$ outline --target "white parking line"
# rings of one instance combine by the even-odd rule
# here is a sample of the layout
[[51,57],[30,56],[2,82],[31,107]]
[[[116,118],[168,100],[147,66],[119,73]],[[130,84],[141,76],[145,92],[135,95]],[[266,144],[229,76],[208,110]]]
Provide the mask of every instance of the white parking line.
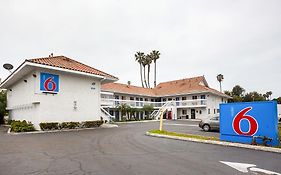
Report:
[[198,127],[198,125],[190,124],[176,124],[164,123],[164,125],[168,125],[181,126],[185,126]]

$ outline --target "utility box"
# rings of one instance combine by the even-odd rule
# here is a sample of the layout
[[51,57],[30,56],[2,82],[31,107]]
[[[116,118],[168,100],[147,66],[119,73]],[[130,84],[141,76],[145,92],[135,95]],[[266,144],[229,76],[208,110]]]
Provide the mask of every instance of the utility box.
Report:
[[279,146],[278,128],[278,124],[277,105],[276,101],[263,101],[261,102],[248,102],[234,103],[220,104],[220,140],[225,141],[245,143],[252,144],[250,143],[265,144],[272,146]]

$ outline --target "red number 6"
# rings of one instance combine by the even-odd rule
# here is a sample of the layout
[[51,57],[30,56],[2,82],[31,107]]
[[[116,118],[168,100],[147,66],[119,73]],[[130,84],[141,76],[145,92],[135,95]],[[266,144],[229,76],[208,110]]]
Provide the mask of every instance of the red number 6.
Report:
[[[235,116],[234,120],[233,118],[232,126],[234,130],[238,135],[253,136],[258,130],[258,121],[257,123],[256,119],[249,115],[246,115],[246,113],[250,111],[253,108],[251,107],[247,107],[243,109]],[[247,120],[249,123],[249,130],[247,132],[243,132],[241,129],[241,121],[243,120]]]
[[[49,78],[45,80],[44,84],[44,88],[48,91],[54,91],[56,88],[56,83],[54,82],[52,77],[49,77]],[[49,88],[49,83],[51,83],[51,88]]]

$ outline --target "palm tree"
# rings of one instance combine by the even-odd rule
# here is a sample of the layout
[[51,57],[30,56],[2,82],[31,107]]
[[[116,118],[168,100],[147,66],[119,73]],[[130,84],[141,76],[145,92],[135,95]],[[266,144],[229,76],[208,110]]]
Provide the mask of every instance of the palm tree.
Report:
[[153,50],[150,54],[151,59],[154,61],[154,67],[155,65],[154,70],[154,87],[156,87],[156,62],[158,58],[159,60],[160,56],[160,52],[155,50]]
[[145,61],[146,65],[148,66],[148,69],[147,72],[148,70],[147,75],[147,84],[149,89],[150,87],[150,66],[152,62],[152,58],[150,54],[148,54],[147,56],[146,54]]
[[266,101],[269,97],[269,95],[267,93],[262,95]]
[[143,63],[145,56],[146,55],[142,52],[137,52],[135,55],[135,60],[139,63],[140,67],[140,71],[141,81],[142,87],[144,87],[143,81],[142,70]]
[[148,88],[148,85],[146,79],[146,67],[148,64],[148,62],[145,55],[142,61],[143,71],[144,83],[146,88]]
[[268,95],[270,101],[271,99],[272,91],[268,91],[270,92],[266,92],[266,95]]
[[218,74],[220,75],[217,75],[217,80],[220,84],[220,92],[222,92],[221,82],[222,82],[224,78],[222,74]]

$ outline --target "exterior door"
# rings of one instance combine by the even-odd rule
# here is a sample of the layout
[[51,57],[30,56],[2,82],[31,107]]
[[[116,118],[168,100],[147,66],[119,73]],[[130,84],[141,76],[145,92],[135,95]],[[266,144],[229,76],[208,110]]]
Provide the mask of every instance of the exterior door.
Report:
[[115,111],[115,119],[118,121],[120,121],[119,111]]
[[176,102],[177,100],[176,105],[177,106],[179,106],[180,105],[178,101],[179,101],[179,97],[176,97]]
[[191,109],[191,119],[195,119],[196,118],[195,113],[195,109]]

